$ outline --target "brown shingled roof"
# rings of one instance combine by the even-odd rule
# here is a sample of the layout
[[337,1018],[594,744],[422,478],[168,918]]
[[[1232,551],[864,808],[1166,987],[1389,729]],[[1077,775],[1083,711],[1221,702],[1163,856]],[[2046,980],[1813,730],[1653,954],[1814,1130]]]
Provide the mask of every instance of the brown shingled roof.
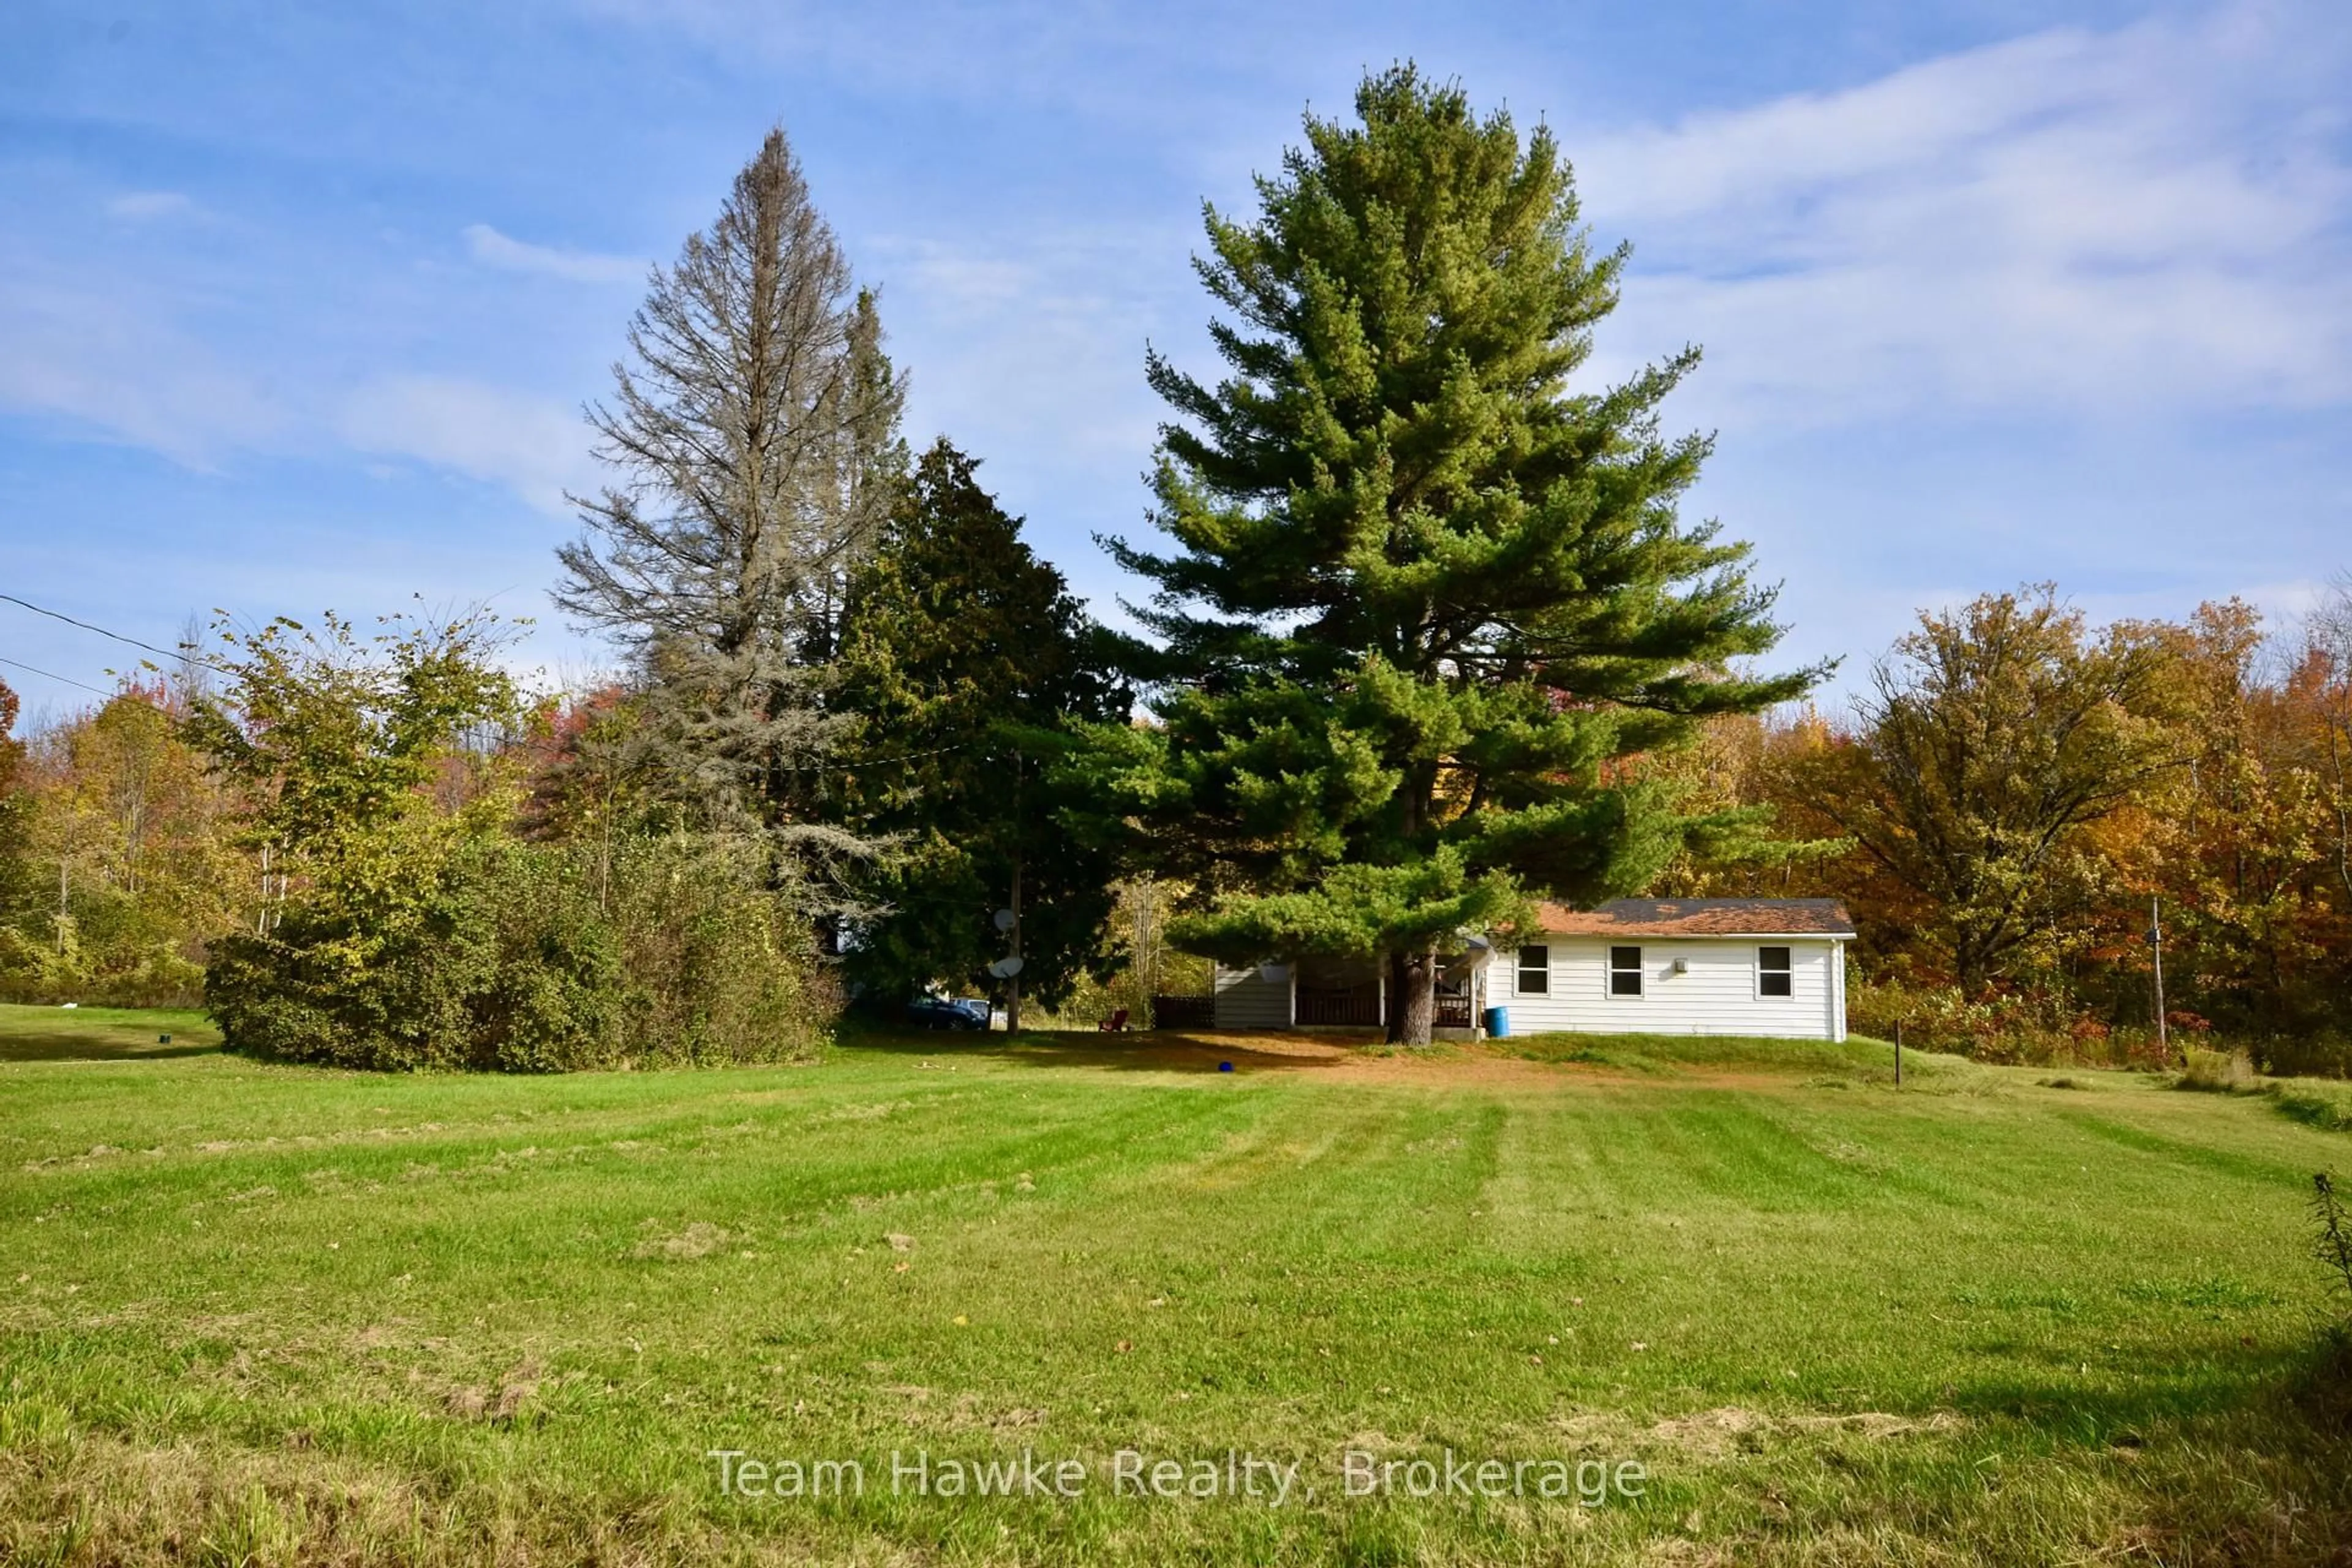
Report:
[[1851,937],[1855,934],[1850,917],[1838,900],[1832,899],[1723,899],[1646,900],[1622,899],[1604,903],[1591,910],[1575,911],[1548,901],[1539,906],[1539,928],[1552,934],[1682,937],[1776,935],[1812,935]]

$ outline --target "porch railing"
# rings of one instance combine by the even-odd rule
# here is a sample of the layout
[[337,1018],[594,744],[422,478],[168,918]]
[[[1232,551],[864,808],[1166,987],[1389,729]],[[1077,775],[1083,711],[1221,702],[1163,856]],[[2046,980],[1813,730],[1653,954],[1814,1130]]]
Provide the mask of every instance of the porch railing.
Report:
[[[1348,988],[1319,988],[1301,986],[1297,993],[1296,1021],[1298,1026],[1333,1026],[1379,1027],[1384,1025],[1380,990],[1374,985]],[[1433,996],[1433,1026],[1441,1028],[1470,1028],[1475,1017],[1471,996],[1466,994]]]
[[1379,987],[1314,988],[1300,986],[1296,993],[1296,1023],[1300,1026],[1338,1026],[1376,1027],[1382,1026]]
[[1155,995],[1151,1002],[1152,1026],[1160,1029],[1203,1029],[1213,1027],[1214,1023],[1214,999],[1211,996],[1187,995]]

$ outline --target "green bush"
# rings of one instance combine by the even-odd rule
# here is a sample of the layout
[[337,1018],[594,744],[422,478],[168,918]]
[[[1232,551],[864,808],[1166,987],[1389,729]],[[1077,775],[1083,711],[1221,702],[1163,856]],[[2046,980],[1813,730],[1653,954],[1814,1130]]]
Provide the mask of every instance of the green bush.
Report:
[[2273,1082],[2264,1087],[2282,1113],[2326,1131],[2352,1131],[2352,1089],[2343,1085],[2304,1081]]
[[15,926],[0,925],[0,1002],[44,1005],[70,1001],[88,1005],[138,1007],[190,1005],[201,993],[203,967],[184,951],[195,945],[138,900],[116,889],[77,890],[70,913],[60,922],[53,913],[40,912]]
[[800,1059],[814,1053],[841,1007],[836,976],[818,954],[808,927],[782,899],[761,889],[765,868],[748,846],[681,837],[631,840],[608,858],[606,902],[619,950],[628,1001],[621,1020],[621,1058],[644,1065],[708,1064]]
[[1970,1001],[1953,986],[1906,984],[1890,977],[1849,986],[1848,1025],[1855,1032],[1892,1040],[1900,1024],[1906,1043],[1918,1048],[1958,1055],[1987,1063],[2053,1065],[2086,1061],[2106,1065],[2111,1056],[2105,1030],[2088,1039],[2071,1027],[2072,1021],[2044,997],[2029,993],[1996,994]]
[[1853,1032],[1891,1039],[1900,1023],[1906,1044],[1991,1064],[2107,1068],[2161,1072],[2175,1068],[2184,1049],[2210,1048],[2225,1057],[2235,1050],[2263,1070],[2275,1075],[2346,1076],[2352,1071],[2352,1047],[2340,1036],[2223,1041],[2196,1015],[2173,1010],[2168,1038],[2160,1038],[2152,1024],[2114,1024],[2083,1012],[2080,998],[2053,988],[2028,986],[1969,999],[1950,985],[1919,984],[1900,974],[1882,974],[1849,984],[1848,1017]]
[[608,856],[576,848],[486,837],[459,844],[441,860],[422,897],[389,914],[329,900],[293,903],[267,935],[242,935],[216,943],[205,978],[205,1005],[232,1047],[276,1059],[370,1069],[430,1068],[542,1072],[617,1066],[790,1059],[814,1051],[832,1014],[805,931],[733,857],[677,840],[635,843]]
[[2303,1037],[2278,1037],[2261,1041],[2254,1049],[2263,1071],[2276,1077],[2325,1077],[2339,1079],[2352,1078],[2352,1037],[2330,1032]]
[[2231,1092],[2253,1088],[2257,1079],[2251,1060],[2245,1052],[2190,1047],[2184,1049],[2184,1069],[2177,1086],[2182,1089],[2218,1092]]

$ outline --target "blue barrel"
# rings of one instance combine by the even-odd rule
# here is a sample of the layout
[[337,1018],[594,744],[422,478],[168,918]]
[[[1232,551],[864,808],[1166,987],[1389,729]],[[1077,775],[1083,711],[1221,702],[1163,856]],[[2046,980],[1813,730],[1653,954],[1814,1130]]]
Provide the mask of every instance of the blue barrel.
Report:
[[1490,1006],[1485,1010],[1484,1016],[1486,1032],[1489,1037],[1496,1038],[1509,1037],[1510,1032],[1507,1008],[1503,1006]]

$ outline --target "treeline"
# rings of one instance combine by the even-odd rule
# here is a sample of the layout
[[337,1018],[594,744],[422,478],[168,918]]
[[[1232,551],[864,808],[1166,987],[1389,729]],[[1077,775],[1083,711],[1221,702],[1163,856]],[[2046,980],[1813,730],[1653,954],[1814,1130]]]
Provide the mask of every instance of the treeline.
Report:
[[[1687,857],[1660,885],[1670,892],[1839,896],[1862,932],[1851,1003],[1855,1027],[1985,1055],[2162,1063],[2160,1042],[2241,1046],[2272,1071],[2352,1072],[2352,582],[2340,581],[2309,616],[2273,626],[2237,599],[2205,605],[2185,622],[2125,621],[2095,629],[2045,585],[1929,614],[1872,668],[1847,711],[1826,714],[1808,707],[1715,723],[1700,748],[1664,765],[1706,797],[1769,809],[1801,850],[1764,865]],[[2158,952],[2160,931],[2164,1030],[2158,1029]]]
[[21,736],[19,696],[0,681],[0,998],[17,1001],[101,1000],[132,1005],[192,1002],[200,990],[208,939],[252,921],[257,883],[247,858],[236,844],[235,797],[181,730],[191,705],[184,683],[133,679],[104,703]]
[[1472,933],[1507,944],[1543,898],[1584,904],[1630,893],[1836,894],[1859,920],[1854,1023],[1973,1052],[2157,1059],[2151,918],[2166,931],[2164,1030],[2243,1042],[2276,1068],[2343,1068],[2352,952],[2352,614],[2342,593],[2305,626],[2267,628],[2234,601],[2170,623],[2092,626],[2046,588],[1929,614],[1871,670],[1850,713],[1808,707],[1829,670],[1768,668],[1782,632],[1744,545],[1677,513],[1710,443],[1661,433],[1663,400],[1698,363],[1692,350],[1603,388],[1582,383],[1625,258],[1591,244],[1559,149],[1404,67],[1366,79],[1350,121],[1313,119],[1246,219],[1211,213],[1201,264],[1223,374],[1203,380],[1154,354],[1145,374],[1169,409],[1151,477],[1160,548],[1103,542],[1154,590],[1131,637],[1095,626],[950,442],[910,451],[876,294],[856,279],[779,132],[741,171],[714,223],[656,274],[592,433],[609,477],[561,554],[557,605],[622,650],[613,680],[556,700],[518,690],[489,618],[222,625],[100,707],[0,746],[0,994],[21,999],[204,1000],[238,1046],[298,1061],[541,1069],[630,1062],[776,1059],[812,1050],[845,1004],[891,1012],[932,987],[1084,1014],[1201,985],[1206,966],[1331,956],[1385,967],[1395,1039],[1428,1040],[1436,979]]
[[0,995],[26,1000],[203,1001],[236,1046],[286,1059],[380,1068],[456,1067],[540,1070],[635,1062],[775,1059],[810,1051],[848,997],[894,1008],[923,986],[982,984],[1005,950],[993,911],[1022,905],[1020,986],[1050,1004],[1115,967],[1104,933],[1117,899],[1110,833],[1081,825],[1064,761],[1080,727],[1125,721],[1131,700],[1101,635],[976,479],[977,463],[942,440],[917,457],[898,433],[905,383],[885,354],[875,295],[857,287],[780,132],[740,174],[717,222],[656,275],[593,431],[613,483],[579,501],[584,532],[561,553],[560,605],[625,649],[625,667],[602,689],[547,700],[523,693],[503,666],[504,628],[489,617],[219,624],[163,672],[0,752]]
[[830,657],[777,660],[768,690],[676,673],[667,646],[626,678],[582,694],[532,699],[502,666],[509,628],[481,614],[438,622],[398,616],[363,631],[333,616],[247,628],[225,618],[167,674],[146,672],[101,703],[18,737],[19,699],[0,682],[0,1000],[206,1005],[239,1047],[282,1058],[383,1068],[437,1066],[540,1070],[635,1062],[772,1059],[806,1054],[853,994],[891,1008],[930,984],[985,988],[1005,942],[991,916],[1026,878],[1024,980],[1049,1005],[1127,967],[1112,928],[1129,932],[1106,830],[1076,831],[1065,758],[1079,723],[1124,721],[1129,700],[1076,602],[976,482],[972,461],[940,443],[891,480],[889,508],[843,581]]
[[[493,626],[408,627],[371,647],[331,621],[321,637],[282,625],[45,728],[16,738],[17,698],[0,683],[0,994],[14,1000],[188,1004],[212,994],[252,1044],[292,1056],[531,1066],[800,1053],[819,1037],[848,985],[892,1002],[936,982],[983,989],[1003,940],[989,920],[1020,860],[1031,866],[1032,993],[1091,1016],[1202,983],[1164,936],[1183,886],[1136,878],[1104,809],[1050,763],[1074,739],[1055,712],[1106,713],[1123,699],[1051,572],[1024,554],[972,481],[970,461],[939,450],[918,465],[898,521],[853,594],[856,707],[872,726],[835,783],[851,820],[893,841],[855,882],[870,912],[862,917],[747,858],[751,839],[694,831],[664,774],[642,695],[623,685],[528,709],[489,662]],[[2242,1045],[2273,1070],[2352,1072],[2344,1011],[2352,992],[2352,590],[2340,586],[2309,616],[2273,627],[2240,601],[2204,605],[2190,620],[2093,626],[2043,587],[1925,615],[1839,712],[1803,704],[1709,721],[1692,746],[1633,762],[1699,813],[1769,812],[1774,835],[1689,848],[1650,884],[1663,896],[1838,896],[1857,917],[1854,1026],[1981,1056],[2160,1063],[2152,921],[2161,924],[2167,1032],[2179,1042]],[[441,990],[481,998],[441,1044],[304,1047],[268,1008],[238,1012],[256,969],[315,948],[352,905],[399,893],[423,900],[353,974],[398,973],[412,1002]],[[381,709],[426,668],[470,668],[468,695],[412,710],[465,719],[425,740],[394,728],[306,753],[285,706],[300,690],[346,714]],[[940,639],[961,623],[919,608],[952,577],[1028,586],[1024,635]],[[969,649],[1056,648],[1053,670],[1080,688],[1006,725],[1009,671],[992,693]],[[1010,752],[1024,742],[1051,774],[1015,808]],[[368,1040],[366,1018],[317,1000],[326,1037]],[[994,538],[1008,560],[976,568],[956,545]],[[826,919],[853,927],[848,955],[824,954]],[[669,975],[630,1001],[615,977]],[[360,781],[372,752],[400,773]],[[314,799],[334,807],[316,825],[295,814]]]

